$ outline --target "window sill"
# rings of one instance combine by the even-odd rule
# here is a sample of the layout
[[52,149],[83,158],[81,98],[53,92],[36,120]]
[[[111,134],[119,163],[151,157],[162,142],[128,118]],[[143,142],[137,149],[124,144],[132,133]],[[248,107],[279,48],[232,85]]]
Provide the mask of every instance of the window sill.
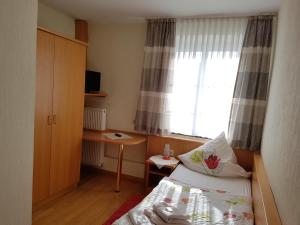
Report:
[[172,134],[166,135],[163,137],[168,137],[178,139],[190,141],[198,141],[204,143],[205,143],[211,140],[211,139],[199,137],[186,135],[180,134],[170,133]]

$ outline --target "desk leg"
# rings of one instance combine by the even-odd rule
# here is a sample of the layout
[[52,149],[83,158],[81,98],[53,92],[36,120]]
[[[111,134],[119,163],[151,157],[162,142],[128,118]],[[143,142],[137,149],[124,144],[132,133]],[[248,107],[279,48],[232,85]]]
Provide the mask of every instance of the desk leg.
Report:
[[146,161],[146,165],[144,166],[146,166],[145,175],[145,188],[147,189],[148,188],[149,180],[149,163],[150,162]]
[[119,192],[120,190],[120,182],[122,170],[122,166],[123,156],[124,145],[122,144],[120,144],[119,149],[118,159],[117,172],[117,179],[116,192]]

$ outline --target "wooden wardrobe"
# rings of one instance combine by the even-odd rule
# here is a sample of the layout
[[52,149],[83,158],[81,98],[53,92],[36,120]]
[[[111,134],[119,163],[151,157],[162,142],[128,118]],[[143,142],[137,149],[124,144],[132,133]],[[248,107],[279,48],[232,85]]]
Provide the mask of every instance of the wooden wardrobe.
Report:
[[86,61],[86,44],[60,36],[39,28],[37,31],[37,66],[36,89],[35,126],[33,186],[33,206],[37,205],[76,187],[80,177],[81,146],[82,140],[84,97],[84,88]]

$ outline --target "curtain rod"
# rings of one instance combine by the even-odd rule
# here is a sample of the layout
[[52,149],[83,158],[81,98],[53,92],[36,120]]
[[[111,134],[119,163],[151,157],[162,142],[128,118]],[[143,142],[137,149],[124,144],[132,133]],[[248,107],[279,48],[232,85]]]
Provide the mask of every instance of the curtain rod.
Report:
[[152,19],[188,19],[197,19],[214,18],[232,18],[245,17],[262,16],[278,16],[278,12],[267,12],[269,13],[265,13],[247,14],[217,14],[205,15],[191,16],[173,17],[153,17],[145,18],[145,20]]

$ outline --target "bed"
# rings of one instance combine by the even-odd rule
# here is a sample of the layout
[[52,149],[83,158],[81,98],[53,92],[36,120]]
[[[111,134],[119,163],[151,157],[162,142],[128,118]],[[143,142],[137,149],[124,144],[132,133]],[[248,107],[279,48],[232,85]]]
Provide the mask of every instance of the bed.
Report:
[[[266,176],[261,158],[259,154],[243,150],[235,150],[239,164],[248,170],[254,171],[251,179],[243,178],[218,178],[201,174],[188,169],[183,165],[179,165],[168,178],[164,178],[142,202],[135,207],[132,211],[137,212],[143,212],[146,208],[151,208],[155,203],[164,201],[168,203],[175,202],[178,209],[183,205],[188,208],[201,213],[192,213],[191,224],[220,224],[243,225],[249,225],[253,224],[260,225],[282,225],[279,217],[274,199]],[[148,139],[147,151],[148,155],[154,155],[163,148],[164,143],[171,143],[172,148],[179,154],[184,153],[202,144],[198,141],[165,137],[149,136]],[[112,224],[116,225],[132,225],[128,213]],[[199,211],[199,207],[217,211],[208,216],[204,209]]]
[[251,197],[251,183],[249,179],[243,178],[227,178],[215,177],[202,174],[191,170],[187,168],[182,164],[179,164],[170,176],[170,178],[190,185],[196,188],[205,188],[211,190],[216,190],[221,189],[224,191],[237,195]]
[[[253,218],[251,194],[251,184],[249,179],[243,178],[218,178],[198,173],[187,168],[182,164],[180,164],[169,177],[163,179],[159,184],[147,197],[132,210],[136,213],[142,213],[146,210],[151,210],[155,204],[160,204],[161,202],[171,204],[177,208],[184,209],[190,216],[189,220],[191,224],[220,224],[243,225],[253,225]],[[113,223],[113,225],[132,225],[130,215],[127,213],[118,220]]]

